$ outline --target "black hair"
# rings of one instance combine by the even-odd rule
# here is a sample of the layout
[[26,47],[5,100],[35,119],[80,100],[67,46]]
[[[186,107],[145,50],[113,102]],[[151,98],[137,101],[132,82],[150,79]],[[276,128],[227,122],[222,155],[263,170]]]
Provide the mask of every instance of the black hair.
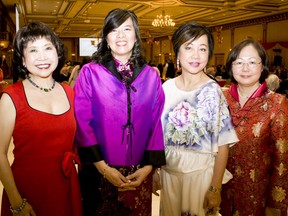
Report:
[[180,26],[174,33],[172,37],[172,42],[175,55],[178,56],[178,53],[181,46],[183,44],[190,40],[193,41],[199,38],[204,35],[207,35],[208,40],[209,52],[208,56],[209,60],[210,60],[213,54],[214,44],[214,40],[213,35],[209,28],[201,24],[193,22],[189,22]]
[[268,76],[269,72],[269,59],[267,54],[263,46],[257,41],[253,39],[246,39],[242,41],[235,45],[229,54],[226,61],[226,69],[228,72],[232,82],[237,84],[237,82],[234,77],[232,71],[233,62],[238,58],[240,53],[244,47],[251,45],[255,48],[259,55],[260,56],[263,68],[263,70],[259,79],[259,83],[263,83]]
[[142,67],[145,63],[146,65],[146,61],[144,58],[141,53],[141,40],[140,33],[138,25],[138,21],[137,17],[134,12],[129,10],[118,8],[109,12],[105,19],[103,28],[101,34],[101,41],[98,45],[98,48],[96,52],[92,54],[91,60],[94,62],[102,64],[113,59],[113,57],[110,49],[108,46],[107,40],[107,36],[113,29],[117,28],[125,22],[128,18],[132,18],[133,25],[135,32],[136,37],[136,41],[132,50],[132,54],[129,60],[133,65],[133,67]]
[[60,71],[63,66],[65,62],[64,46],[62,42],[53,30],[43,23],[41,22],[33,22],[21,28],[17,33],[15,39],[14,37],[13,46],[14,51],[13,56],[13,63],[18,71],[21,78],[26,78],[26,77],[29,73],[29,72],[25,66],[24,68],[23,61],[23,56],[24,58],[23,52],[24,50],[27,46],[28,42],[33,42],[39,38],[43,37],[50,41],[55,47],[57,51],[58,57],[58,65],[54,72],[53,73],[53,78],[57,78],[60,73]]

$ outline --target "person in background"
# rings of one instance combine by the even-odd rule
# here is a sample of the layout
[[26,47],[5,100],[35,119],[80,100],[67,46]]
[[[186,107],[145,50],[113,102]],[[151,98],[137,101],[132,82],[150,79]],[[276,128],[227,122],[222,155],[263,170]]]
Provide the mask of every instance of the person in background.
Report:
[[208,75],[213,76],[211,77],[215,78],[216,72],[214,67],[212,66],[211,66],[207,68],[206,73]]
[[71,66],[71,62],[69,61],[61,68],[60,73],[56,78],[56,81],[61,83],[62,82],[66,82],[68,81],[71,74],[71,68],[73,68],[73,66]]
[[168,66],[166,72],[166,79],[173,78],[175,78],[175,67],[173,61],[169,59],[168,62]]
[[215,77],[216,73],[215,68],[211,66],[212,67],[208,67],[206,71],[207,76],[216,81],[217,82],[216,78]]
[[233,48],[228,56],[226,63],[227,70],[230,75],[232,84],[229,89],[224,91],[232,116],[234,126],[239,138],[240,142],[230,150],[227,168],[233,175],[233,179],[223,186],[222,195],[222,201],[220,213],[224,216],[239,215],[245,215],[262,216],[266,215],[281,216],[287,216],[288,198],[288,145],[288,100],[284,96],[268,90],[265,80],[268,76],[269,66],[268,56],[265,50],[257,40],[247,39],[240,42]]
[[167,76],[168,62],[169,62],[168,59],[166,59],[164,64],[163,65],[163,66],[162,78],[165,82],[167,78],[166,74]]
[[219,85],[205,74],[204,69],[212,56],[214,44],[213,36],[207,27],[196,23],[190,22],[179,27],[173,35],[172,42],[178,65],[182,67],[182,74],[174,79],[167,80],[163,85],[165,96],[165,104],[162,116],[162,122],[164,130],[165,149],[166,157],[166,165],[161,167],[161,179],[162,187],[160,199],[160,215],[166,216],[193,215],[202,216],[210,214],[217,214],[221,201],[221,193],[222,184],[227,182],[232,178],[231,174],[225,169],[228,156],[228,148],[238,141],[236,134],[234,130],[226,101]]
[[[33,22],[22,28],[17,32],[13,45],[14,52],[13,61],[26,79],[11,85],[4,89],[0,102],[0,178],[4,188],[2,200],[1,215],[50,216],[54,215],[69,216],[82,216],[80,188],[76,169],[74,163],[79,160],[73,146],[76,124],[74,113],[74,94],[73,89],[66,85],[62,85],[54,81],[53,74],[58,72],[64,63],[64,47],[61,41],[51,29],[43,23]],[[12,137],[14,142],[14,161],[10,168],[7,152]]]
[[160,72],[160,76],[162,80],[163,78],[163,64],[161,63],[160,62],[157,66],[157,67]]
[[2,61],[1,66],[1,70],[2,68],[4,78],[10,78],[9,68],[5,57]]
[[115,9],[107,13],[101,35],[102,40],[96,52],[92,55],[91,62],[82,67],[74,88],[76,94],[75,99],[75,107],[77,123],[76,144],[77,144],[82,165],[79,175],[83,200],[84,215],[88,216],[95,215],[106,215],[128,216],[151,215],[152,187],[152,170],[165,164],[163,133],[161,123],[161,115],[164,104],[164,95],[161,80],[156,70],[149,66],[141,55],[141,41],[137,17],[133,11],[122,9]]
[[275,91],[279,88],[280,84],[280,80],[279,77],[275,74],[269,74],[265,81],[266,81],[268,89],[270,89],[272,91],[277,92]]
[[80,69],[86,64],[90,62],[91,61],[90,58],[86,57],[84,57],[80,65]]
[[288,81],[287,77],[288,73],[288,69],[283,69],[280,74],[279,78],[280,78],[279,88],[276,91],[276,92],[284,95],[288,98]]

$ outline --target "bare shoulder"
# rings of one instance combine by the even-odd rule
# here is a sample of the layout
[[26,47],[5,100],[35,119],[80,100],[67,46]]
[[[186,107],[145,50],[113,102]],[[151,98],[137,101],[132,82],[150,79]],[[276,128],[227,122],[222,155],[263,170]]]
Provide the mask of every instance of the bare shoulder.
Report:
[[16,114],[16,110],[13,102],[11,98],[7,93],[3,93],[0,100],[0,118],[2,123],[6,122],[5,123],[6,125],[10,122],[14,122]]
[[5,93],[2,93],[0,100],[0,111],[1,113],[2,109],[11,110],[9,109],[14,108],[15,110],[14,104],[9,94],[8,94],[4,92]]

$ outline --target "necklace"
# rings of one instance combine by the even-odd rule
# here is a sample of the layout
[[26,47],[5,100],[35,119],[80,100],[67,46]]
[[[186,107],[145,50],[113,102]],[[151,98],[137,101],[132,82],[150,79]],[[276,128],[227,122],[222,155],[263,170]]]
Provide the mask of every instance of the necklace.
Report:
[[242,98],[248,99],[250,96],[242,96],[238,88],[237,87],[238,95]]
[[[251,94],[248,96],[243,96],[240,92],[239,87],[238,85],[237,90],[238,94],[241,98],[248,99],[250,98]],[[258,87],[254,90],[255,92],[257,88],[258,89],[261,85],[259,82]]]
[[34,86],[37,88],[38,88],[43,91],[46,92],[52,91],[53,88],[54,90],[55,84],[55,80],[53,80],[53,83],[51,87],[50,88],[46,88],[38,86],[35,82],[32,81],[30,76],[27,76],[27,80]]

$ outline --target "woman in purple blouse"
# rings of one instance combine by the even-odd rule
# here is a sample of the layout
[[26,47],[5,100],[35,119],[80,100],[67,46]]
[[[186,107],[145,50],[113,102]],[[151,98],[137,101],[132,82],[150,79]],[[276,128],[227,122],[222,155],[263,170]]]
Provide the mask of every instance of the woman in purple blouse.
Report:
[[83,66],[81,70],[75,85],[75,107],[77,123],[76,142],[82,164],[82,168],[79,175],[83,199],[84,215],[151,215],[152,183],[152,170],[165,164],[165,160],[161,115],[164,103],[164,96],[159,75],[152,67],[148,66],[141,54],[141,41],[137,18],[132,11],[121,9],[113,9],[105,19],[102,34],[102,39],[97,51],[92,56],[92,62]]

